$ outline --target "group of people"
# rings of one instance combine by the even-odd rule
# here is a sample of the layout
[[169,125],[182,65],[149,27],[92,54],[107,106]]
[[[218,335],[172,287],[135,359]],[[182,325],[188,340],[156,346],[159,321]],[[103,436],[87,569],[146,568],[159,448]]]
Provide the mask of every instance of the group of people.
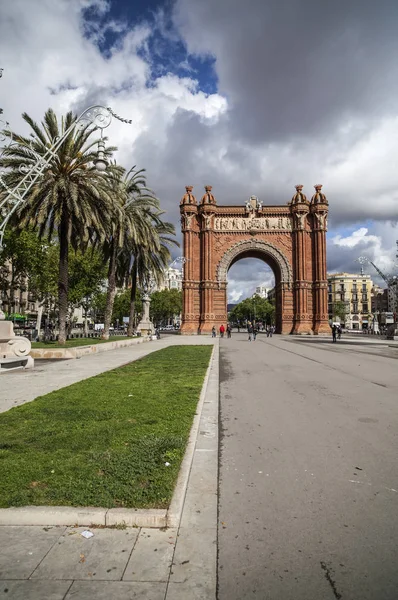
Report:
[[[227,334],[227,338],[231,338],[231,336],[232,330],[230,325],[228,323],[226,329],[225,326],[222,324],[219,329],[219,333],[221,338],[223,338],[225,333]],[[214,339],[217,335],[216,327],[214,325],[212,328],[212,336]]]
[[332,327],[332,337],[333,343],[337,341],[337,339],[341,340],[342,329],[341,325],[333,324]]
[[[256,323],[248,322],[247,325],[247,330],[249,337],[249,341],[255,341],[258,333],[261,327]],[[231,338],[232,329],[229,323],[226,327],[222,324],[219,329],[219,334],[222,339],[226,333],[227,338]],[[275,326],[271,325],[267,326],[265,330],[267,337],[271,337],[275,331]],[[212,328],[212,336],[213,338],[217,337],[217,330],[214,325]],[[239,327],[238,330],[239,333]]]

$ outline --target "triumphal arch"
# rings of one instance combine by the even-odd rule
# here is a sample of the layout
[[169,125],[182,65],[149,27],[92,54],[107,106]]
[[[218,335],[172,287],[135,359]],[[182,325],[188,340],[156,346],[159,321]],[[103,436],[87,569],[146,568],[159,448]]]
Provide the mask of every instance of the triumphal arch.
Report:
[[205,186],[205,192],[199,204],[193,194],[193,187],[188,185],[180,204],[184,254],[182,334],[210,333],[214,324],[217,328],[227,322],[227,276],[229,268],[241,258],[253,257],[262,259],[272,268],[275,278],[276,329],[279,334],[316,334],[329,333],[327,296],[326,241],[328,202],[320,184],[315,186],[315,192],[310,201],[305,196],[302,185],[297,185],[293,198],[285,205],[264,205],[255,195],[240,206],[217,205],[211,186]]

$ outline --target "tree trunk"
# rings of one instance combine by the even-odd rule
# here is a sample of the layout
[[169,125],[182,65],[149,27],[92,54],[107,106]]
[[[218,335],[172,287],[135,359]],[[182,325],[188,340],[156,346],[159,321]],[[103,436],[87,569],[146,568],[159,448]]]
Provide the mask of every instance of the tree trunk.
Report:
[[41,324],[42,316],[44,307],[41,303],[38,308],[38,311],[36,323],[37,337],[38,341],[40,340]]
[[128,327],[127,332],[127,336],[133,336],[134,329],[135,307],[136,300],[137,282],[137,263],[134,259],[132,270],[132,279],[130,301],[130,310]]
[[85,308],[84,327],[84,337],[88,337],[89,330],[88,327],[88,305],[86,304],[84,308]]
[[106,303],[104,318],[104,328],[101,338],[108,340],[109,338],[109,332],[112,316],[114,301],[116,293],[116,267],[117,245],[114,237],[111,242],[110,257],[108,272],[108,285]]
[[66,344],[66,322],[68,311],[68,261],[69,239],[69,216],[68,211],[64,208],[62,213],[59,231],[60,254],[59,263],[58,297],[59,319],[59,344]]

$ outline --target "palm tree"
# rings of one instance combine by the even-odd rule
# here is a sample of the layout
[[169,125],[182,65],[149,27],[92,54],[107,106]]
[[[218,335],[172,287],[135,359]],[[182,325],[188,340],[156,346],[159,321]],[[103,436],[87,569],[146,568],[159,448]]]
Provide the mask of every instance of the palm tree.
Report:
[[169,246],[174,245],[179,247],[179,243],[171,236],[175,236],[175,229],[173,224],[161,221],[162,210],[155,213],[148,213],[148,218],[151,224],[151,235],[140,241],[134,240],[130,240],[130,246],[127,250],[127,255],[128,261],[131,266],[131,284],[130,307],[129,321],[127,335],[131,336],[133,333],[135,314],[135,305],[138,282],[145,284],[152,276],[158,285],[160,283],[165,269],[170,259],[170,253]]
[[[70,244],[74,248],[84,247],[90,239],[103,237],[114,209],[115,201],[110,192],[106,177],[91,166],[97,156],[95,150],[98,140],[88,141],[93,129],[88,125],[81,129],[74,128],[62,143],[44,170],[40,178],[31,189],[17,215],[19,228],[30,226],[38,231],[40,237],[52,239],[55,232],[58,237],[60,249],[59,254],[58,304],[59,310],[59,343],[63,345],[66,341],[66,322],[68,310],[68,256]],[[41,127],[25,112],[22,116],[33,132],[29,138],[12,133],[8,134],[15,141],[4,152],[0,165],[8,170],[4,180],[11,189],[20,182],[27,168],[32,167],[39,157],[43,156],[69,128],[77,120],[72,112],[68,112],[59,125],[56,115],[50,108],[45,114]],[[108,147],[104,152],[108,158],[115,148]]]
[[151,237],[151,222],[146,215],[152,211],[159,211],[159,201],[147,187],[143,169],[137,171],[135,165],[127,172],[119,167],[113,173],[109,180],[109,185],[113,195],[117,196],[120,203],[117,215],[115,214],[110,228],[109,235],[104,244],[104,251],[109,260],[108,269],[108,280],[107,295],[104,322],[103,339],[109,339],[109,333],[117,284],[125,280],[126,271],[122,272],[120,266],[126,247],[130,244],[130,240],[140,243]]

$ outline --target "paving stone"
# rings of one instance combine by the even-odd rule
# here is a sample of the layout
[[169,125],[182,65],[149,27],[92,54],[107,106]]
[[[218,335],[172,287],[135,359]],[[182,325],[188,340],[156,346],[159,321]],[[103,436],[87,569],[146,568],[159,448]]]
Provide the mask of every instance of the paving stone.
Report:
[[32,580],[18,581],[13,580],[9,581],[0,581],[0,600],[63,600],[72,583],[71,581],[34,581]]
[[[91,582],[75,581],[65,599],[66,600],[131,600],[135,599],[144,600],[164,600],[167,584],[163,583],[124,582]],[[188,595],[185,600],[189,599]]]
[[18,526],[4,526],[0,528],[0,547],[2,550],[0,554],[0,579],[27,579],[42,560],[57,540],[65,531],[65,527],[52,527],[48,528],[40,527]]
[[80,534],[86,528],[68,528],[31,577],[38,579],[69,579],[120,580],[122,576],[139,533],[138,529],[117,530],[113,529],[90,529],[95,534],[92,538],[86,539]]
[[183,513],[181,521],[181,527],[210,528],[214,527],[217,521],[217,493],[215,492],[205,494],[198,491],[193,491],[189,488],[186,496]]
[[137,541],[123,577],[123,581],[147,581],[151,582],[162,581],[167,582],[169,577],[176,539],[176,529],[170,529],[165,530],[149,529],[142,529]]
[[212,591],[208,586],[198,582],[192,583],[169,583],[165,600],[216,600],[215,585]]
[[189,584],[194,586],[199,583],[211,593],[215,589],[216,583],[216,574],[217,534],[216,527],[204,529],[185,527],[180,527],[170,578],[170,582],[175,583],[182,583],[189,582]]

